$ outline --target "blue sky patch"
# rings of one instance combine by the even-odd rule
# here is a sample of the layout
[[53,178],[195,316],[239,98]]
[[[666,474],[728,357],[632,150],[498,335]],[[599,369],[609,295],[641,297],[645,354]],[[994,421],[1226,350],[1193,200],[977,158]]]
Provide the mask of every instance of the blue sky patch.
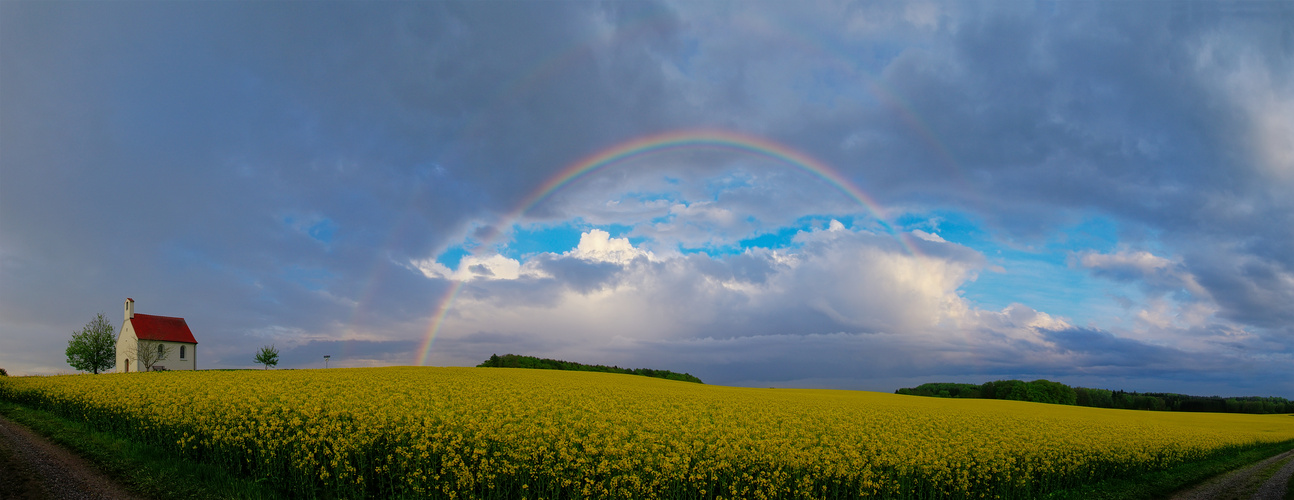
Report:
[[463,257],[472,254],[468,249],[461,245],[456,245],[450,247],[436,258],[436,261],[451,269],[457,269]]
[[738,242],[737,246],[742,250],[752,248],[765,248],[770,249],[787,248],[794,245],[793,238],[806,228],[802,226],[781,227],[772,232],[765,233],[751,238],[744,239]]
[[1119,224],[1106,217],[1089,216],[1070,226],[1061,228],[1051,234],[1047,240],[1029,246],[1003,241],[984,229],[981,222],[960,212],[940,211],[929,214],[909,214],[897,219],[906,230],[919,229],[936,234],[948,241],[976,250],[987,258],[990,267],[981,272],[976,280],[966,283],[962,288],[963,296],[978,307],[991,310],[1000,310],[1013,303],[1022,303],[1049,314],[1067,317],[1084,325],[1089,320],[1107,319],[1119,313],[1116,297],[1139,299],[1141,294],[1133,286],[1121,285],[1092,276],[1090,271],[1072,266],[1074,255],[1087,251],[1107,253],[1115,250],[1118,242]]
[[329,244],[332,242],[337,229],[336,225],[331,219],[325,218],[306,228],[306,233],[312,238],[325,244]]
[[[649,239],[641,236],[629,236],[635,227],[622,224],[593,225],[586,222],[580,217],[572,220],[556,224],[544,224],[514,225],[511,239],[506,243],[495,245],[494,250],[500,254],[511,259],[522,260],[529,256],[542,253],[551,253],[560,254],[576,249],[583,234],[595,228],[607,232],[611,238],[627,238],[631,244],[638,246]],[[457,269],[463,257],[474,253],[468,243],[450,246],[436,257],[436,261],[451,269]]]
[[505,247],[500,249],[500,254],[513,259],[520,259],[524,256],[547,252],[558,253],[566,252],[578,246],[582,233],[588,230],[587,226],[577,221],[572,221],[563,224],[550,226],[541,226],[533,225],[525,228],[514,226],[512,241]]
[[291,215],[282,217],[282,223],[286,226],[301,232],[313,239],[327,245],[332,243],[338,228],[336,224],[329,218],[316,215],[310,215],[303,218]]

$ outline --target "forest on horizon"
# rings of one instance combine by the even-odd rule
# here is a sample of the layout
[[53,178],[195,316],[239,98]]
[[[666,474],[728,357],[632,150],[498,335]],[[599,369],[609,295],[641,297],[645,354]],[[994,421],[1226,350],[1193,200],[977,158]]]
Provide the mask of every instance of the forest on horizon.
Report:
[[1068,386],[1062,383],[1041,379],[1028,382],[1017,380],[999,380],[977,385],[964,383],[928,383],[912,388],[899,388],[896,394],[951,398],[998,399],[1104,408],[1131,409],[1141,410],[1263,414],[1294,413],[1294,402],[1280,397],[1245,397],[1195,396],[1172,393],[1142,393]]
[[493,367],[585,371],[627,374],[704,384],[700,379],[687,373],[678,373],[667,370],[659,370],[643,368],[629,369],[616,366],[596,365],[589,365],[567,361],[511,354],[500,355],[492,354],[490,358],[476,367]]

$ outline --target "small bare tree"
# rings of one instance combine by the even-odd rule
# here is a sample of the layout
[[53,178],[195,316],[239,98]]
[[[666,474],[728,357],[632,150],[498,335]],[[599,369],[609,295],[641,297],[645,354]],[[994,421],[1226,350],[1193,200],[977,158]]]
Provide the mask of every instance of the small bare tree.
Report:
[[137,363],[144,368],[142,371],[152,371],[154,365],[168,358],[170,354],[174,351],[174,346],[155,341],[140,339],[137,343]]

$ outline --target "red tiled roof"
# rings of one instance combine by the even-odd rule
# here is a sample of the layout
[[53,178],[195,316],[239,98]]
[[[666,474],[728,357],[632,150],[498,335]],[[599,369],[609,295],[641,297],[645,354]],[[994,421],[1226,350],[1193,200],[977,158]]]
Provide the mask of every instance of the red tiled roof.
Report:
[[142,314],[135,314],[131,320],[137,338],[144,340],[167,341],[197,344],[197,342],[183,318],[159,316]]

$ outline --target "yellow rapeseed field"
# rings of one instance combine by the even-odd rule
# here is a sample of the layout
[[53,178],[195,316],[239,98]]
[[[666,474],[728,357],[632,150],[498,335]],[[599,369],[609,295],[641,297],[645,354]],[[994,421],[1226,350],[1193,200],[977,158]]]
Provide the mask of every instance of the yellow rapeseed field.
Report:
[[1238,446],[1294,439],[1294,418],[1287,416],[1128,411],[993,400],[944,399],[849,391],[732,388],[614,374],[491,368],[395,368],[276,371],[222,371],[0,378],[0,398],[41,407],[138,440],[177,449],[192,459],[218,464],[241,474],[269,480],[294,497],[570,498],[575,497],[662,498],[1022,498],[1107,477],[1139,473],[1197,459]]

